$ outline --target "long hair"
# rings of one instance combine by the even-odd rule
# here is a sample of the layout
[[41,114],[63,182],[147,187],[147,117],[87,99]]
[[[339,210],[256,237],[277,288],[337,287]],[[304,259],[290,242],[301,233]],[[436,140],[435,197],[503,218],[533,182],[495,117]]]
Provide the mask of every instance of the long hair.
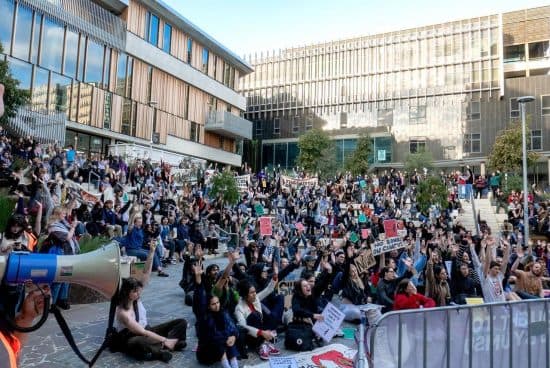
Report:
[[[4,237],[7,239],[17,239],[23,234],[24,230],[28,228],[28,222],[24,216],[19,214],[15,214],[10,217],[7,222],[5,229]],[[10,230],[15,226],[22,228],[18,233],[14,233]]]
[[130,307],[129,304],[129,297],[130,293],[138,288],[143,288],[143,283],[135,278],[131,277],[122,279],[122,283],[119,294],[118,301],[118,306],[119,306],[128,311]]
[[410,281],[408,278],[404,278],[406,279],[402,279],[397,286],[395,293],[396,295],[399,294],[406,294],[406,290]]

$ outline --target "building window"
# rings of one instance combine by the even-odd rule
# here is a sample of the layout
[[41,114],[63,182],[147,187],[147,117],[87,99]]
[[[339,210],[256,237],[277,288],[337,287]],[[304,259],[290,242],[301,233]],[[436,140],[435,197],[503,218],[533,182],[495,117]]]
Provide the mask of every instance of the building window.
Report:
[[307,131],[311,131],[309,130],[313,129],[313,116],[307,115],[305,121],[305,130]]
[[280,133],[280,120],[279,118],[275,118],[273,121],[273,134],[275,135],[279,135]]
[[190,38],[188,38],[187,43],[187,63],[191,64],[192,58],[192,54],[193,40]]
[[149,12],[146,15],[146,27],[145,40],[152,44],[156,46],[158,46],[159,38],[159,18],[155,15]]
[[199,126],[198,124],[194,122],[190,122],[190,140],[196,142],[198,142],[199,138]]
[[[79,43],[79,34],[71,31],[68,28],[66,31],[66,42],[65,49],[64,64],[63,73],[68,76],[72,78],[76,78],[77,74]],[[81,56],[84,57],[84,55]]]
[[393,109],[381,109],[379,110],[378,111],[377,122],[377,126],[392,126],[393,122]]
[[[33,31],[32,45],[31,52],[31,63],[35,64],[39,64],[39,60],[38,60],[40,44],[41,34],[42,29],[43,15],[35,12]],[[76,52],[78,52],[78,35],[77,38]],[[1,11],[2,6],[0,4],[0,14],[4,14]],[[0,29],[0,35],[2,32],[1,27]]]
[[424,105],[420,106],[410,106],[409,109],[409,118],[410,124],[425,124],[426,122],[426,107],[427,106]]
[[[15,34],[12,55],[18,58],[26,61],[29,60],[33,19],[33,11],[29,8],[21,4],[18,4],[17,15],[15,26]],[[9,53],[8,49],[3,51]]]
[[292,129],[292,133],[294,133],[296,134],[300,132],[300,121],[298,116],[293,116],[291,119]]
[[150,104],[152,101],[152,91],[153,71],[153,67],[149,65],[148,67],[147,80],[147,100]]
[[225,86],[229,86],[230,80],[230,66],[228,63],[224,63],[224,69],[223,76],[224,84]]
[[0,43],[3,45],[4,53],[9,54],[11,43],[12,28],[12,24],[14,9],[14,4],[13,0],[0,0],[0,14],[2,14],[3,21],[0,24]]
[[539,130],[531,130],[531,138],[530,145],[529,149],[534,150],[542,150],[542,130],[538,129]]
[[172,28],[170,24],[166,23],[164,24],[163,41],[163,50],[168,53],[172,52],[171,51],[171,46]]
[[203,48],[202,53],[202,62],[201,71],[206,74],[208,73],[209,54],[209,52],[207,48]]
[[260,138],[261,139],[263,135],[263,129],[262,122],[260,121],[255,121],[255,134],[256,138]]
[[112,104],[112,93],[108,92],[105,93],[104,106],[104,115],[103,128],[106,129],[111,129]]
[[409,152],[412,154],[417,153],[424,152],[426,148],[426,141],[424,140],[420,140],[414,139],[416,140],[410,140],[409,143]]
[[521,61],[525,60],[525,47],[524,43],[519,45],[505,46],[504,49],[504,62],[514,62]]
[[480,101],[471,101],[468,106],[467,111],[467,120],[480,120]]
[[123,134],[130,135],[131,131],[131,125],[132,105],[132,101],[129,99],[124,99],[122,112],[121,129],[121,133]]
[[469,134],[465,134],[464,137],[464,146],[463,148],[465,153],[480,153],[481,151],[481,134],[477,133],[473,133]]
[[520,115],[520,109],[519,104],[517,98],[510,98],[510,118],[518,118]]
[[339,121],[340,129],[344,129],[347,128],[348,124],[348,116],[346,112],[341,112],[339,115]]
[[550,57],[550,54],[549,41],[542,41],[538,42],[528,43],[529,55],[529,59],[532,60],[546,58]]
[[86,57],[85,82],[92,84],[95,86],[100,86],[103,80],[104,60],[105,47],[95,42],[88,38]]
[[550,95],[543,95],[545,96],[541,96],[541,115],[546,116],[550,115]]
[[[52,47],[51,45],[63,45],[64,41],[64,27],[63,27],[55,21],[49,18],[45,18],[43,25],[43,28],[41,44],[44,46],[41,49],[41,66],[55,72],[61,73],[62,64],[63,48],[61,47]],[[44,45],[50,45],[49,47]]]

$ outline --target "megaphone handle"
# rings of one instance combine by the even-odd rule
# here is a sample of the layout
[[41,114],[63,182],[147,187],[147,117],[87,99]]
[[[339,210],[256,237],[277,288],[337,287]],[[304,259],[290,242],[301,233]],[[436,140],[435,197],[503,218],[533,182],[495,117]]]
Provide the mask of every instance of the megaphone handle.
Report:
[[47,321],[49,314],[50,306],[50,302],[51,296],[44,296],[44,304],[41,318],[35,325],[28,327],[21,327],[17,325],[15,321],[14,321],[9,318],[6,319],[11,327],[15,330],[22,333],[28,333],[33,332],[41,328],[43,324]]

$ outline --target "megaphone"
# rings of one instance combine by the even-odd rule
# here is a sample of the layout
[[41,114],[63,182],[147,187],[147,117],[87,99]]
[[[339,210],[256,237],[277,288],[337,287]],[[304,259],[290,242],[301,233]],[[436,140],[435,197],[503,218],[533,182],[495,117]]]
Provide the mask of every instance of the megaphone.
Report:
[[0,277],[6,284],[22,284],[29,280],[37,284],[50,284],[54,282],[79,284],[95,290],[109,299],[117,292],[121,277],[121,270],[120,249],[117,243],[113,242],[92,252],[80,255],[65,255],[43,254],[24,252],[13,252],[6,256],[0,256]]

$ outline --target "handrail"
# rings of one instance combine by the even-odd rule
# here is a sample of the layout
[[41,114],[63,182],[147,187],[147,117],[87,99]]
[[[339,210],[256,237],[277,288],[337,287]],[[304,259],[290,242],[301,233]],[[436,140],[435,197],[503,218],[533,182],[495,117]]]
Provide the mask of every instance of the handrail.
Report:
[[[88,179],[88,189],[90,189],[90,185],[92,184],[91,177],[93,176],[98,179],[98,184],[101,179],[101,176],[93,171],[94,170],[90,170],[89,172]],[[98,190],[99,188],[99,183],[98,185]]]
[[549,366],[550,362],[549,329],[550,299],[535,299],[517,301],[418,309],[390,312],[382,316],[368,331],[368,355],[370,368],[401,368],[411,366],[427,368],[459,366],[476,367],[483,362],[483,366],[488,368],[499,367],[505,362],[509,362],[509,367],[521,366],[517,362],[526,362],[525,366]]
[[478,216],[475,205],[475,197],[474,193],[472,189],[470,189],[470,199],[472,206],[472,211],[474,219],[474,224],[477,236],[478,235],[479,237],[480,233],[480,228],[478,218]]
[[239,247],[240,237],[238,232],[236,233],[229,232],[225,230],[218,225],[215,225],[215,228],[220,231],[226,234],[231,236],[235,235],[236,237],[236,241],[235,248],[237,248]]

